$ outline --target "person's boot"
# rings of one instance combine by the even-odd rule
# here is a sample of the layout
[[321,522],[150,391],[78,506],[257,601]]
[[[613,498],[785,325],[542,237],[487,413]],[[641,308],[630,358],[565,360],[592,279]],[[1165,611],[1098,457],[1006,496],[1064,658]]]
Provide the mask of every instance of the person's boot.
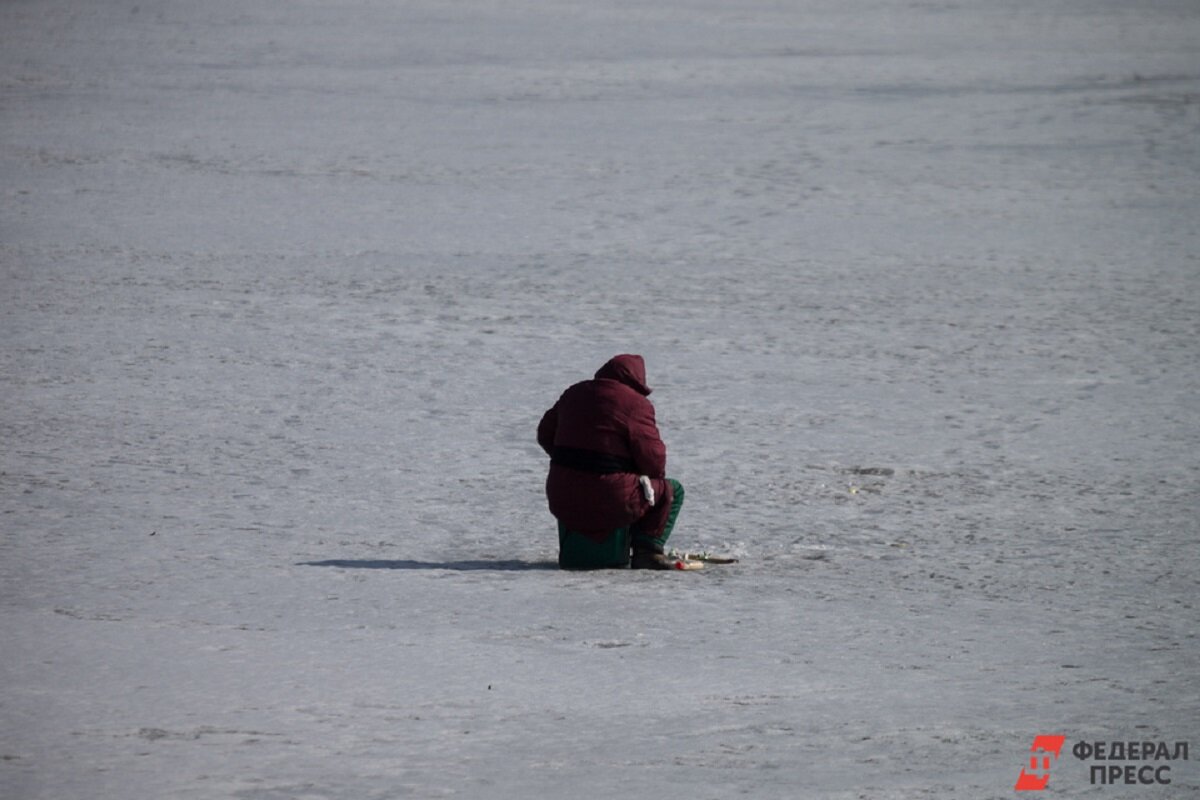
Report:
[[632,569],[676,570],[676,559],[669,558],[665,553],[648,550],[634,550],[630,565]]

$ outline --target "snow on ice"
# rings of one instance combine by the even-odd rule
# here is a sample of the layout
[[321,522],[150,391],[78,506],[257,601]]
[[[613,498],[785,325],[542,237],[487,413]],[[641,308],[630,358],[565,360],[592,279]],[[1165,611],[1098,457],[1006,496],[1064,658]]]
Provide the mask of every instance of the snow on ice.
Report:
[[[1200,394],[1200,10],[1193,1],[619,1],[13,0],[0,8],[0,796],[17,800],[164,798],[849,798],[1010,797],[1037,734],[1068,737],[1049,775],[1054,796],[1152,796],[1162,788],[1095,786],[1078,742],[1199,742]],[[559,572],[534,425],[560,390],[619,352],[644,353],[671,467],[688,496],[673,545],[735,553],[742,563],[679,574]],[[1195,759],[1170,761],[1173,797],[1200,787]]]

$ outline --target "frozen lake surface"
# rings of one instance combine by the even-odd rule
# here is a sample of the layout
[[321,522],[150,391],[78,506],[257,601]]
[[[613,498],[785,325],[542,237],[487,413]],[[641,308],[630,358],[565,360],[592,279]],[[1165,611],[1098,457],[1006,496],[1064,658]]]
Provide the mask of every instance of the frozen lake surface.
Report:
[[[1055,797],[1177,797],[1200,792],[1200,198],[1200,7],[1190,0],[769,1],[319,0],[9,0],[0,6],[0,794],[12,800],[490,798],[1008,798],[1036,734],[1068,736],[1049,785]],[[644,353],[673,476],[688,488],[673,544],[736,553],[743,563],[693,573],[560,573],[534,426],[559,392],[618,352]],[[1170,761],[1171,787],[1095,787],[1072,745],[1101,741],[1191,742],[1192,759]]]

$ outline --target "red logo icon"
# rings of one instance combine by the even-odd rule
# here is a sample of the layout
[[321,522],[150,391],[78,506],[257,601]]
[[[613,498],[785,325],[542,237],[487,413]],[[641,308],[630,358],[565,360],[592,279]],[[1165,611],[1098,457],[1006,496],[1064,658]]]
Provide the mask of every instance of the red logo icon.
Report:
[[1058,757],[1065,741],[1066,736],[1056,735],[1037,735],[1033,740],[1028,768],[1022,768],[1017,782],[1014,788],[1019,791],[1039,791],[1045,789],[1049,782],[1051,765]]

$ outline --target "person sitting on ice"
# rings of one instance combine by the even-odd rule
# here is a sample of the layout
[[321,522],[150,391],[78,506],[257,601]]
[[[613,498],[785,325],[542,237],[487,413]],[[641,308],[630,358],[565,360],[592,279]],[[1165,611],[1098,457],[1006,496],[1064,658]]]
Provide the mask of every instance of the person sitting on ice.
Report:
[[639,355],[616,355],[597,371],[594,378],[571,385],[541,419],[537,431],[537,442],[551,458],[545,489],[551,514],[560,522],[560,536],[564,527],[598,542],[614,535],[620,529],[628,529],[632,561],[626,548],[619,561],[640,569],[675,569],[675,561],[665,556],[665,547],[685,497],[681,483],[666,477],[666,449],[657,428],[654,408],[649,399],[644,359]]

